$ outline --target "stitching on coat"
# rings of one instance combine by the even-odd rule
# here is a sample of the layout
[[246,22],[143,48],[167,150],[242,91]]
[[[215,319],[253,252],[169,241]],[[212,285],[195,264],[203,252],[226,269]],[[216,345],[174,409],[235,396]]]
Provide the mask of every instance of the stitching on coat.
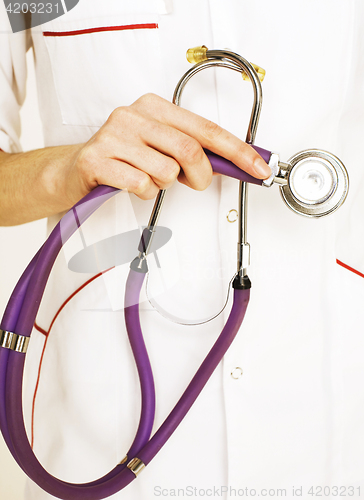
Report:
[[364,278],[364,274],[353,268],[344,263],[337,259],[336,258],[336,263],[339,265],[352,272],[363,278]]
[[98,32],[119,31],[127,30],[150,29],[158,29],[158,24],[154,23],[149,23],[145,24],[135,24],[118,26],[114,26],[98,27],[79,30],[69,31],[44,31],[42,36],[49,37],[56,37],[73,36],[94,33]]

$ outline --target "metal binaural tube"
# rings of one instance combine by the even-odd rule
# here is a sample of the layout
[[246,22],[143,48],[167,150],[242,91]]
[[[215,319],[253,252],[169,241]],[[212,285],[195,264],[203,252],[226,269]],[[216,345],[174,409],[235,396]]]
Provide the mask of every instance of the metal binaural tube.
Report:
[[[180,105],[182,93],[187,83],[195,74],[208,67],[225,67],[244,74],[249,77],[253,87],[254,99],[249,123],[246,138],[247,144],[253,144],[255,140],[258,125],[262,106],[262,89],[260,80],[258,75],[252,64],[236,53],[225,50],[209,50],[205,48],[201,57],[207,57],[195,65],[183,75],[176,87],[173,97],[173,103]],[[247,274],[247,268],[249,264],[250,256],[250,248],[247,242],[247,197],[248,192],[246,183],[241,180],[239,191],[239,200],[240,204],[239,219],[239,234],[237,258],[237,268],[239,284],[243,286],[243,279]]]
[[250,264],[250,246],[247,240],[247,214],[248,192],[248,186],[247,182],[240,181],[239,190],[239,197],[241,204],[241,209],[239,213],[238,246],[237,253],[238,251],[237,260],[237,271],[239,280],[242,285],[243,277],[247,275],[247,269]]
[[185,73],[181,78],[177,84],[173,95],[172,102],[178,106],[180,106],[181,99],[183,91],[186,85],[191,78],[198,73],[203,70],[209,67],[222,67],[226,68],[231,69],[239,73],[242,73],[242,68],[233,63],[221,60],[209,59],[200,62],[196,64]]
[[225,50],[207,50],[207,58],[213,58],[219,61],[227,61],[231,62],[247,75],[252,83],[254,95],[254,98],[251,115],[246,137],[246,141],[249,145],[254,143],[258,125],[262,106],[262,90],[261,83],[256,71],[251,63],[238,54]]
[[[214,57],[220,59],[232,61],[247,75],[252,83],[254,95],[254,100],[246,137],[246,141],[249,145],[254,143],[260,116],[262,104],[262,89],[260,80],[253,66],[244,58],[237,54],[222,50],[222,51],[211,50],[207,52],[207,57]],[[244,279],[247,275],[247,268],[250,262],[250,247],[247,241],[247,213],[248,187],[245,182],[240,182],[239,191],[239,196],[240,206],[238,223],[239,227],[237,262],[238,284],[243,285]]]
[[[262,105],[262,89],[259,77],[256,70],[253,65],[241,56],[233,52],[226,50],[209,50],[204,46],[197,48],[188,50],[187,54],[192,54],[192,59],[188,57],[189,61],[195,61],[193,56],[197,54],[197,63],[184,74],[178,82],[174,92],[172,102],[179,107],[183,91],[188,81],[196,74],[209,67],[224,67],[241,73],[250,79],[252,83],[254,95],[254,100],[246,137],[246,141],[249,145],[254,143]],[[240,181],[240,186],[239,195],[241,208],[239,212],[239,231],[238,254],[238,274],[243,278],[246,274],[246,268],[249,263],[249,246],[247,243],[247,185],[244,181]],[[158,221],[165,197],[166,190],[161,190],[154,205],[147,228],[144,230],[145,242],[139,254],[139,268],[142,264],[141,261],[144,260],[150,248],[153,236],[153,231]],[[264,77],[265,73],[263,69],[260,77]]]
[[254,95],[254,100],[246,137],[246,142],[250,144],[254,144],[262,106],[262,89],[260,80],[252,64],[236,53],[225,50],[207,50],[206,55],[208,59],[198,63],[188,70],[180,79],[175,89],[172,101],[175,105],[180,105],[182,93],[188,81],[196,74],[206,68],[211,67],[224,67],[247,75],[252,82]]

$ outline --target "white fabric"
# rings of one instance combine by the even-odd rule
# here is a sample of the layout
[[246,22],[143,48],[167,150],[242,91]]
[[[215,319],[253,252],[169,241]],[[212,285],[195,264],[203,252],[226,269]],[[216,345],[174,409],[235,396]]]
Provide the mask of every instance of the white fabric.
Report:
[[0,101],[1,114],[0,131],[0,149],[9,152],[16,152],[20,151],[20,145],[19,141],[20,131],[20,126],[19,109],[23,102],[25,97],[26,67],[26,62],[25,58],[27,43],[29,43],[29,34],[24,32],[13,34],[5,10],[1,5],[0,30],[1,34],[0,39],[0,86],[1,90]]
[[[364,454],[363,353],[362,316],[364,295],[363,278],[336,264],[336,258],[352,267],[363,265],[362,206],[361,140],[364,120],[363,5],[361,0],[249,1],[177,0],[170,2],[91,0],[79,3],[70,13],[43,26],[44,31],[72,31],[111,25],[157,23],[159,29],[103,32],[66,37],[44,37],[41,28],[32,29],[41,110],[46,146],[87,141],[116,106],[127,105],[149,90],[170,99],[177,81],[188,68],[184,53],[188,47],[204,44],[212,48],[229,48],[267,69],[263,85],[264,103],[256,144],[280,152],[283,162],[299,150],[315,147],[329,150],[341,158],[348,168],[352,186],[344,208],[327,218],[315,221],[294,215],[283,203],[276,187],[265,189],[254,186],[249,189],[249,239],[252,249],[251,300],[244,324],[236,340],[181,426],[136,481],[112,498],[133,500],[188,495],[188,485],[204,491],[225,486],[232,489],[220,497],[233,498],[253,489],[262,497],[266,490],[285,489],[287,498],[293,498],[292,488],[302,488],[302,498],[311,499],[309,488],[322,486],[363,487]],[[89,481],[111,469],[124,456],[136,429],[139,409],[138,384],[119,307],[127,265],[93,281],[65,306],[54,325],[47,343],[35,407],[34,451],[50,472],[68,481]],[[208,191],[198,193],[178,184],[169,189],[160,223],[173,230],[173,239],[161,254],[162,271],[171,260],[178,260],[178,283],[157,299],[176,316],[203,317],[220,308],[224,300],[227,284],[235,269],[237,223],[228,223],[226,214],[238,206],[236,181],[217,177]],[[143,302],[142,321],[154,371],[157,391],[156,429],[170,411],[220,331],[227,312],[212,323],[194,328],[169,323]],[[229,70],[210,70],[196,76],[186,88],[182,105],[212,119],[244,139],[251,107],[251,87]],[[0,146],[9,152],[16,140],[19,101],[26,74],[19,61],[24,59],[25,44],[21,35],[1,36],[2,87],[1,129],[9,135]],[[110,201],[84,225],[83,234],[87,245],[147,223],[152,203],[122,194]],[[67,270],[68,259],[82,248],[77,234],[57,260],[36,322],[46,331],[62,302],[91,276]],[[26,402],[28,422],[44,335],[34,331],[27,359],[28,384]],[[51,498],[29,481],[26,500],[41,500]]]

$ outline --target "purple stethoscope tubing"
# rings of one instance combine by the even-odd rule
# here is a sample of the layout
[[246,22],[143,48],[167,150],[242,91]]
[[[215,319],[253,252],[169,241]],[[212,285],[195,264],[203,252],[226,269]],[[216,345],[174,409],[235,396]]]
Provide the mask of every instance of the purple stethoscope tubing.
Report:
[[[226,324],[222,332],[176,405],[164,422],[151,438],[155,409],[155,394],[153,376],[139,321],[139,295],[146,274],[131,269],[126,285],[125,304],[134,304],[125,308],[125,318],[128,334],[140,379],[142,406],[138,430],[127,455],[128,459],[137,456],[146,465],[151,461],[172,434],[189,410],[233,340],[243,320],[248,303],[250,290],[235,289],[232,308]],[[71,500],[96,500],[112,495],[130,483],[137,475],[127,467],[127,461],[117,465],[113,470],[98,480],[83,484],[72,484],[58,479],[47,472],[37,460],[29,443],[24,424],[22,405],[22,383],[25,354],[0,347],[0,427],[5,440],[15,459],[26,474],[42,488],[54,496]],[[68,212],[54,229],[48,239],[30,263],[17,284],[7,306],[1,325],[1,330],[14,332],[29,338],[47,281],[55,260],[63,245],[86,219],[103,203],[119,191],[115,188],[100,185],[79,202]],[[258,184],[263,182],[247,174],[230,162],[212,153],[207,152],[214,171],[237,178],[243,181]],[[256,148],[266,161],[271,154],[267,151]],[[76,207],[79,224],[74,224]]]

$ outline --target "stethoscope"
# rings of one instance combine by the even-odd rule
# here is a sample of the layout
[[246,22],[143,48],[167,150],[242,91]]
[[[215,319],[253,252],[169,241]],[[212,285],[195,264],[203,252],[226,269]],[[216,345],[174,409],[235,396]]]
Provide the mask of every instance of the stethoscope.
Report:
[[[65,215],[27,267],[16,286],[10,299],[1,322],[0,339],[0,427],[8,448],[23,471],[44,490],[56,497],[69,500],[98,500],[112,495],[133,481],[164,445],[187,413],[231,344],[241,325],[248,305],[251,284],[247,274],[249,262],[249,245],[247,241],[247,183],[269,186],[278,182],[284,201],[293,211],[308,217],[319,217],[332,213],[344,202],[348,189],[348,177],[344,166],[338,158],[327,152],[315,149],[303,151],[295,155],[286,163],[280,162],[278,155],[254,146],[271,168],[272,174],[269,179],[262,181],[250,176],[228,161],[212,153],[207,152],[214,171],[238,179],[240,183],[240,202],[237,271],[232,281],[233,299],[231,310],[223,330],[174,408],[151,438],[155,409],[155,393],[153,376],[139,321],[139,297],[148,269],[147,256],[151,246],[166,192],[162,190],[157,197],[148,225],[142,234],[138,255],[131,263],[125,291],[125,322],[140,381],[142,407],[137,433],[131,446],[124,459],[102,478],[86,484],[73,484],[57,479],[45,470],[34,455],[25,430],[22,407],[22,382],[25,357],[31,333],[47,281],[55,260],[61,248],[90,215],[96,211],[105,201],[120,191],[110,186],[99,186],[81,200]],[[179,80],[172,101],[179,106],[183,89],[192,76],[208,67],[220,66],[236,70],[253,83],[254,99],[246,140],[250,144],[254,144],[262,103],[262,92],[260,80],[264,70],[250,63],[240,56],[227,50],[209,50],[203,46],[187,51],[188,60],[196,64]],[[75,225],[75,210],[77,214]]]

